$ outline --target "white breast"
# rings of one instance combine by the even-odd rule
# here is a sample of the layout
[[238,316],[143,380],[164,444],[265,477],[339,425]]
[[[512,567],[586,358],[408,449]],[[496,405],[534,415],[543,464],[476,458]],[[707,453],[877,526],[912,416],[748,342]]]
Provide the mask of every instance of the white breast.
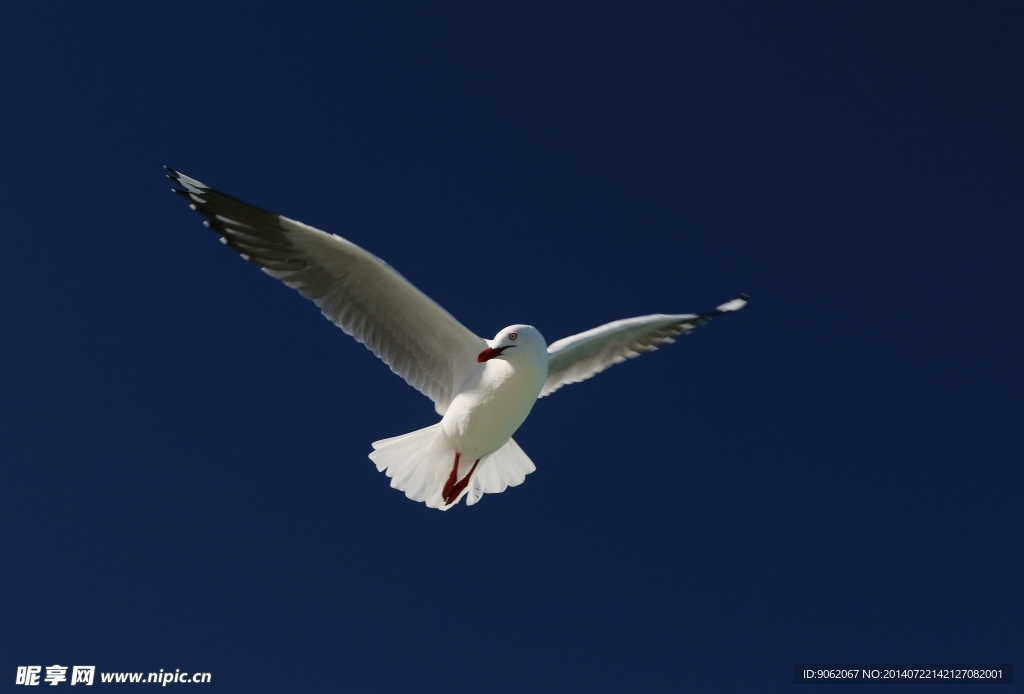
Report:
[[501,448],[517,430],[529,414],[547,377],[547,360],[545,352],[542,360],[527,354],[518,355],[516,359],[493,359],[482,364],[452,401],[441,423],[442,429],[465,460],[473,461]]

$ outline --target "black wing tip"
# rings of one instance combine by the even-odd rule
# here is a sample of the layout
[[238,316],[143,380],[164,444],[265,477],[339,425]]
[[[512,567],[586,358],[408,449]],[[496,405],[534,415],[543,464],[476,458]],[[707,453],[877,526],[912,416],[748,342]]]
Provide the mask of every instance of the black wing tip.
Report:
[[[191,186],[197,187],[202,189],[206,189],[210,188],[203,183],[192,178],[171,167],[164,165],[164,169],[168,172],[167,177],[168,178],[187,188]],[[187,183],[182,179],[188,179],[188,183]]]
[[[162,167],[168,172],[165,177],[180,185],[184,185],[182,181],[180,172],[166,165]],[[187,191],[175,188],[171,188],[172,192],[179,194],[187,194]]]
[[277,218],[277,214],[256,206],[234,197],[221,192],[164,164],[164,168],[168,173],[167,177],[183,188],[172,188],[170,190],[192,204],[192,209],[207,217],[220,213],[216,210],[223,209],[226,203],[243,206],[253,213],[265,214]]
[[735,312],[743,308],[749,301],[749,294],[741,293],[734,298],[710,311],[698,314],[702,318],[706,320],[729,313]]

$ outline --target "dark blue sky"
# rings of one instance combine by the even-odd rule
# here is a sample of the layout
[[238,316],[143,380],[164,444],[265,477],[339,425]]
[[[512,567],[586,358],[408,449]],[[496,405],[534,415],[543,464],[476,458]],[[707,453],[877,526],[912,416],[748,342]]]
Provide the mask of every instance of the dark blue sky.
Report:
[[[209,670],[212,691],[790,691],[793,662],[1024,662],[1021,313],[1019,291],[1024,245],[1024,55],[1020,3],[788,3],[456,4],[36,3],[0,7],[4,268],[0,281],[0,681],[11,688],[17,665],[94,664],[102,671]],[[533,323],[551,341],[620,317],[705,310],[744,291],[752,304],[668,347],[542,399],[515,438],[539,468],[522,486],[442,514],[403,498],[367,458],[370,442],[434,423],[433,405],[320,315],[317,308],[220,246],[161,176],[164,163],[253,203],[347,237],[388,261],[471,329],[486,337],[515,322]]]

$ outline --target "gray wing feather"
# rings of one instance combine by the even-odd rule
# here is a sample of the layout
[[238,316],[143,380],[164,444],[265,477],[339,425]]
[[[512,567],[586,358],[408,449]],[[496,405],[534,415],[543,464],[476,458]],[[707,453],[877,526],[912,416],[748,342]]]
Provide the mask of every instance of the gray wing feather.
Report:
[[476,356],[488,345],[380,259],[347,240],[253,206],[219,192],[171,169],[172,178],[185,189],[174,191],[190,202],[192,208],[207,218],[206,225],[221,236],[221,241],[270,274],[315,303],[326,317],[373,352],[408,383],[433,400],[437,411],[443,415],[454,395],[476,365]]
[[671,315],[658,314],[618,320],[557,341],[548,346],[549,360],[548,376],[539,397],[548,395],[567,384],[579,382],[590,378],[611,366],[673,342],[675,337],[687,334],[697,327],[706,323],[713,317],[741,309],[747,302],[747,295],[740,296],[707,313]]

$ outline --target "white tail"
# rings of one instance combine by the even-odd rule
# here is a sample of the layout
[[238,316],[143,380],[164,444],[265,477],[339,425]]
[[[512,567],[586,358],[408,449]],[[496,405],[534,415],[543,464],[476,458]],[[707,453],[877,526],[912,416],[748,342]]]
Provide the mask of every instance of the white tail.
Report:
[[[520,485],[527,475],[537,468],[512,438],[500,449],[482,458],[473,473],[468,485],[450,505],[442,498],[445,484],[451,474],[456,451],[438,423],[427,428],[372,443],[374,450],[369,456],[379,471],[385,472],[391,479],[391,486],[404,492],[408,498],[425,503],[428,507],[446,510],[457,503],[463,496],[467,496],[467,506],[477,503],[485,493],[501,493],[508,487]],[[470,473],[474,461],[460,460],[458,474],[460,478]]]
[[503,447],[481,459],[480,463],[471,480],[468,488],[467,505],[472,505],[478,502],[485,493],[500,493],[509,487],[517,486],[523,482],[526,476],[536,470],[536,466],[511,437]]

